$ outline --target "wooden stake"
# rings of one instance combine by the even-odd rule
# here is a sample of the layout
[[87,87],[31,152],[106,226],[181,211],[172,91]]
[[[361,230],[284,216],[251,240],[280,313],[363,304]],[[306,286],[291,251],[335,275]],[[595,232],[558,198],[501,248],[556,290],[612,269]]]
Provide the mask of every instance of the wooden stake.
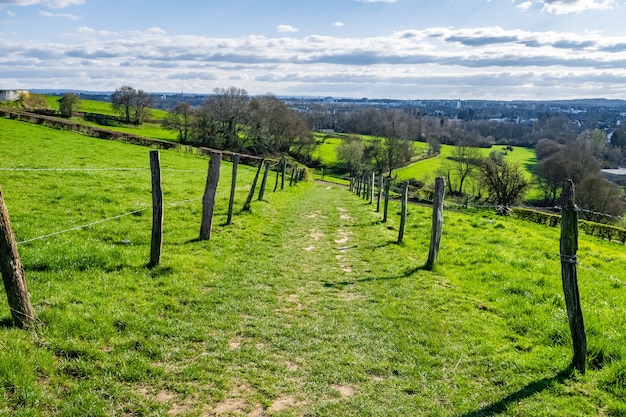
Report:
[[150,161],[152,185],[152,233],[150,259],[148,265],[150,269],[160,263],[162,247],[162,234],[164,211],[163,193],[161,177],[160,154],[158,150],[150,151]]
[[209,169],[203,198],[203,204],[202,219],[199,240],[207,240],[211,238],[215,200],[219,178],[222,154],[217,152],[211,152],[210,155]]
[[439,251],[442,234],[444,218],[443,217],[443,206],[445,194],[445,177],[436,177],[433,208],[432,223],[430,247],[427,261],[424,267],[427,271],[432,269],[437,260]]
[[251,203],[254,196],[255,191],[257,182],[262,168],[264,164],[265,160],[261,160],[260,162],[254,179],[250,190],[246,201],[243,208],[244,211],[250,210]]
[[583,374],[586,370],[587,344],[582,310],[580,300],[577,277],[578,222],[578,217],[574,194],[574,185],[571,179],[564,182],[562,194],[562,214],[560,247],[562,282],[572,339],[574,352],[572,366]]
[[286,163],[286,159],[283,155],[282,161],[281,174],[281,190],[283,190],[285,186],[285,179]]
[[386,223],[388,218],[389,195],[391,180],[389,179],[384,182],[384,206],[383,223]]
[[378,181],[377,204],[376,212],[380,212],[381,199],[382,195],[383,183],[383,177],[382,173],[379,177]]
[[0,190],[0,272],[2,276],[13,321],[16,326],[23,328],[30,326],[35,321],[35,314],[32,306],[30,302],[25,280],[23,266],[20,259],[10,221],[8,211],[5,205],[1,188]]
[[229,225],[232,223],[232,218],[235,196],[237,175],[238,171],[238,167],[240,156],[239,154],[234,154],[232,157],[232,170],[231,187],[229,203],[227,219],[226,224]]
[[370,204],[374,204],[374,184],[376,181],[376,173],[373,171],[372,170],[372,175],[370,181]]
[[403,184],[401,200],[402,205],[401,214],[399,233],[398,239],[398,243],[402,243],[403,238],[405,229],[407,213],[408,191],[408,181]]

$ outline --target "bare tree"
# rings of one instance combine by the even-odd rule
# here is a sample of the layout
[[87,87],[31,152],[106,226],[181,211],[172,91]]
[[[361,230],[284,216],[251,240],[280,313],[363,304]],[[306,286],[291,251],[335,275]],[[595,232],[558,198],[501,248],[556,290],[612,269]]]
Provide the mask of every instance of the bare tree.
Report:
[[136,94],[136,90],[132,87],[127,85],[119,88],[115,90],[111,97],[111,101],[113,109],[121,114],[125,123],[131,123],[131,119],[133,106],[133,102]]
[[190,135],[194,112],[191,106],[188,102],[180,102],[170,111],[168,113],[163,123],[163,127],[166,129],[176,131],[178,134],[178,139],[182,144],[186,144]]
[[146,119],[150,117],[150,112],[149,107],[152,106],[153,102],[152,98],[148,94],[142,90],[137,90],[132,102],[134,115],[133,122],[135,125],[139,125],[145,121]]
[[489,194],[488,201],[499,205],[510,206],[521,200],[525,192],[529,186],[529,182],[525,177],[523,171],[517,163],[510,163],[505,160],[498,161],[490,158],[484,158],[480,164],[479,173],[481,183]]

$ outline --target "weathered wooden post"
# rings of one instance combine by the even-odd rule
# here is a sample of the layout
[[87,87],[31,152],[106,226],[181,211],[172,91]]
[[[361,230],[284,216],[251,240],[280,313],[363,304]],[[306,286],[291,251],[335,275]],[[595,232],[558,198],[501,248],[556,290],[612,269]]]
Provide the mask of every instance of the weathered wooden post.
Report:
[[287,162],[285,157],[283,156],[282,164],[281,169],[281,190],[283,190],[285,186],[285,178],[286,168]]
[[160,154],[158,150],[153,150],[149,152],[150,160],[152,187],[152,231],[150,259],[147,267],[152,268],[160,263],[162,247],[162,234],[164,210],[163,194],[161,177]]
[[574,186],[572,180],[568,180],[563,183],[562,200],[562,213],[560,247],[562,281],[570,329],[571,330],[574,354],[572,366],[580,372],[585,373],[586,368],[587,346],[583,315],[580,300],[577,276],[578,223],[578,217],[575,199]]
[[291,174],[290,179],[290,187],[293,186],[295,174],[296,168],[295,166],[292,166]]
[[373,170],[371,174],[370,185],[370,204],[373,204],[374,199],[374,195],[375,187],[374,189],[375,181],[375,173]]
[[216,194],[219,180],[222,154],[217,152],[210,152],[210,158],[209,167],[205,189],[203,196],[203,202],[202,219],[199,240],[207,240],[211,238]]
[[391,181],[392,180],[388,179],[384,182],[384,206],[383,223],[386,223],[387,221],[388,216],[389,196]]
[[261,185],[259,192],[258,199],[259,201],[263,199],[267,182],[267,180],[269,173],[271,163],[270,161],[266,161],[264,165],[265,165],[265,168],[263,177]]
[[381,199],[382,195],[383,183],[383,176],[382,173],[379,177],[378,181],[377,198],[377,205],[376,212],[380,212]]
[[238,171],[238,167],[240,156],[239,154],[234,154],[232,157],[232,165],[231,186],[228,211],[226,224],[229,225],[232,223],[232,219],[234,203],[235,198],[237,175]]
[[250,208],[251,204],[256,189],[256,185],[258,181],[259,176],[265,161],[266,160],[262,159],[259,164],[257,171],[247,198],[246,202],[245,202],[242,210],[246,211],[251,209]]
[[30,326],[35,321],[35,314],[32,306],[30,302],[25,280],[23,266],[20,259],[10,221],[8,211],[6,208],[1,189],[0,190],[0,272],[2,276],[10,310],[14,324],[21,328]]
[[277,165],[276,170],[276,177],[274,189],[273,191],[276,192],[278,188],[279,179],[280,173],[280,167],[282,164],[284,156],[279,162]]
[[405,229],[407,213],[408,191],[408,181],[404,183],[402,189],[401,204],[402,202],[400,225],[398,239],[398,243],[402,243],[403,238]]
[[445,193],[445,177],[437,177],[435,183],[435,187],[433,207],[432,224],[430,247],[427,261],[424,267],[427,271],[432,269],[437,260],[439,251],[442,234],[444,218],[443,217],[443,208]]
[[324,180],[325,176],[324,169],[322,166],[321,171],[321,179]]

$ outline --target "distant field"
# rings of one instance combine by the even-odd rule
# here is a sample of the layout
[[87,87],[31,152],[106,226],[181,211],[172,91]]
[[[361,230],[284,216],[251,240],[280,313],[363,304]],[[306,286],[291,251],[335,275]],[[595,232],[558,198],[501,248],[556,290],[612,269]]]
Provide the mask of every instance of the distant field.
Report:
[[[117,116],[119,114],[113,110],[110,102],[106,102],[93,100],[81,100],[80,111],[88,113],[94,113]],[[61,96],[53,96],[47,95],[42,97],[44,97],[49,109],[54,110],[58,110],[59,108],[58,101]],[[164,119],[168,112],[161,110],[151,109],[151,118],[159,120]]]

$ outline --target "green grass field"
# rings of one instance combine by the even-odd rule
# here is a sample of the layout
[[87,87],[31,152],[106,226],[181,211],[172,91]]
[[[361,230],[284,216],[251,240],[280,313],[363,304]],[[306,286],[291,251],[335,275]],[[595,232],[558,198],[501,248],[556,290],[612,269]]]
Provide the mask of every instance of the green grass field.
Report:
[[[102,114],[116,116],[119,114],[113,110],[110,102],[106,102],[102,101],[81,99],[80,106],[80,110],[81,112]],[[59,106],[58,101],[60,96],[43,95],[49,110],[58,110]],[[158,120],[164,119],[167,114],[166,111],[155,109],[151,109],[151,118]]]
[[[27,331],[11,327],[7,302],[0,302],[0,416],[197,416],[254,415],[287,416],[626,416],[626,295],[624,246],[580,235],[579,280],[589,346],[589,371],[584,375],[567,371],[572,354],[560,279],[558,230],[484,212],[446,212],[442,248],[434,273],[423,270],[430,236],[431,208],[411,205],[403,245],[396,244],[399,205],[392,201],[389,223],[383,225],[373,207],[341,187],[302,183],[254,201],[251,212],[239,213],[255,169],[241,166],[234,224],[224,227],[231,165],[223,162],[213,239],[197,242],[207,159],[161,150],[166,208],[162,264],[151,271],[145,267],[149,255],[151,210],[19,245],[31,299],[38,316],[36,327]],[[91,171],[0,171],[0,181],[18,242],[150,206],[149,149],[0,119],[0,168],[87,168]],[[95,170],[106,168],[127,168],[122,171]]]

